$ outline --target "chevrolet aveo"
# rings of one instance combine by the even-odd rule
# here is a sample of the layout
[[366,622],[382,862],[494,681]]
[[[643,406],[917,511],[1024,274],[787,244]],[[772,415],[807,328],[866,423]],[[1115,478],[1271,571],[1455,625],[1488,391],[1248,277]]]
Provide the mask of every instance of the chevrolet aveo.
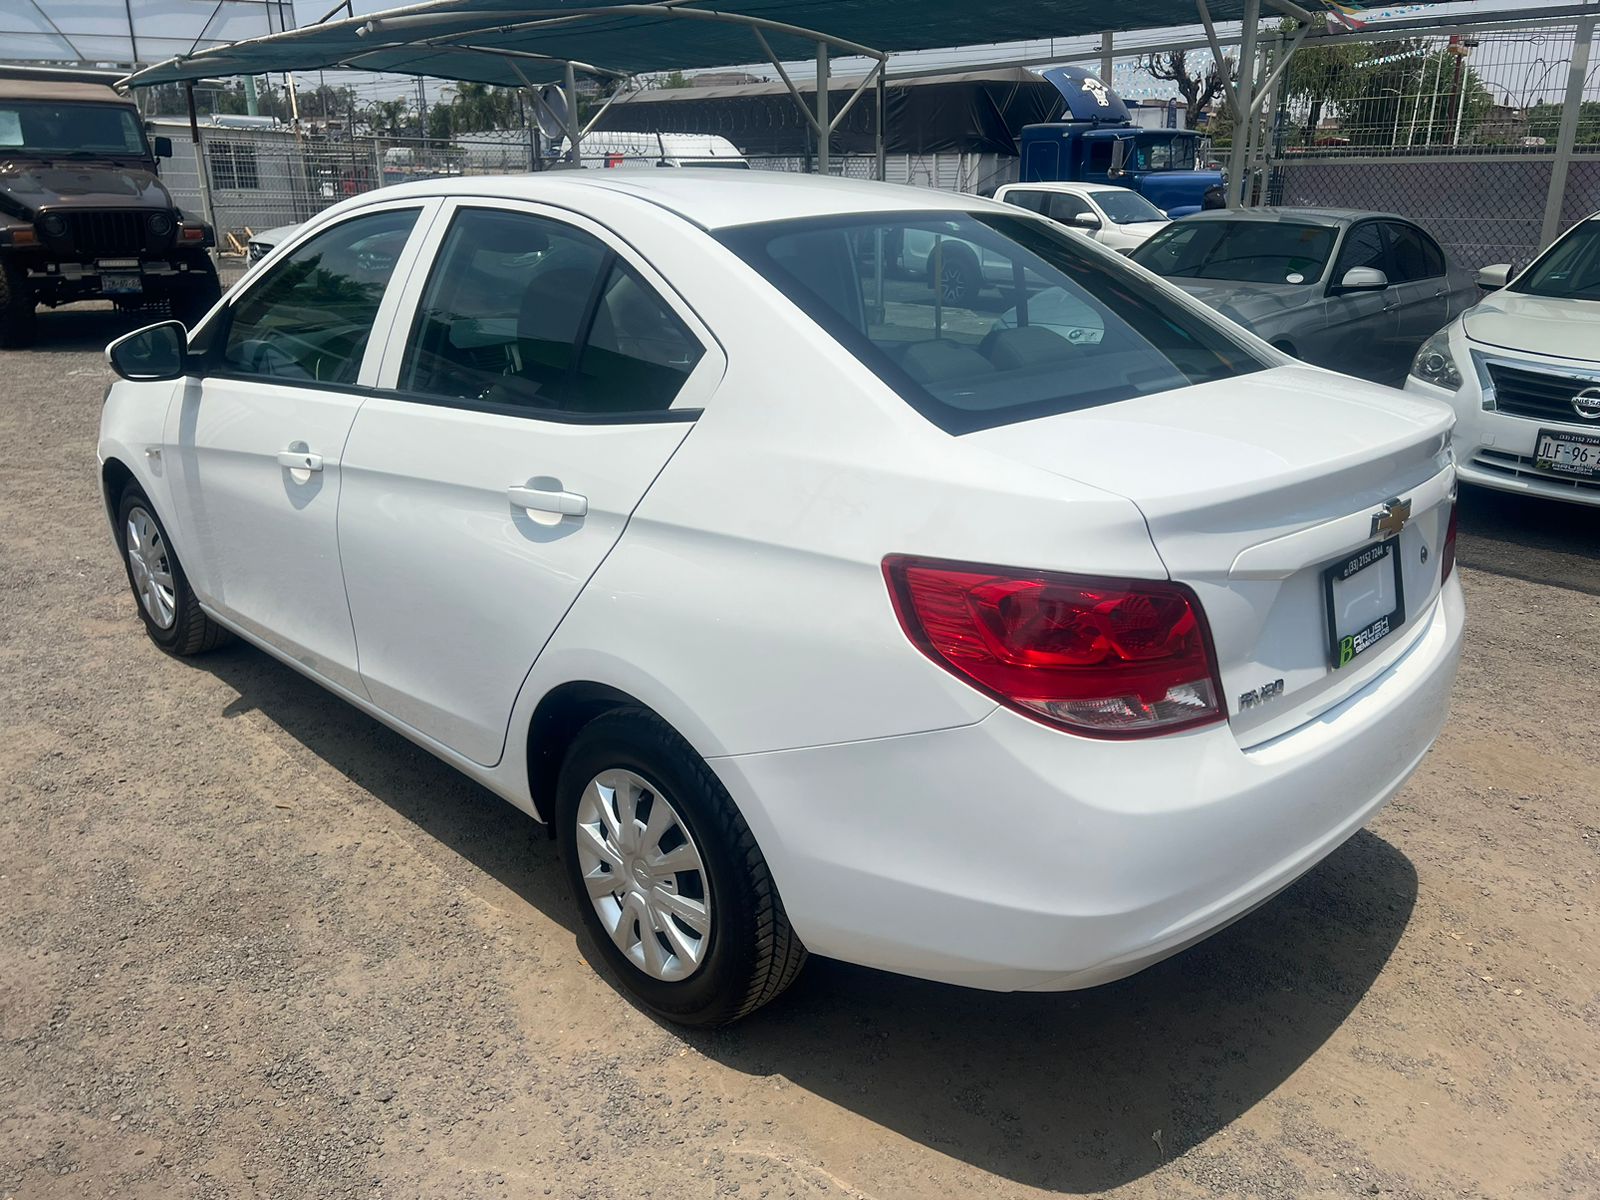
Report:
[[[99,447],[105,502],[145,628],[163,650],[193,655],[235,634],[274,655],[554,827],[584,923],[626,989],[665,1017],[704,1025],[738,1018],[782,992],[809,953],[987,989],[1070,989],[1117,979],[1191,944],[1277,893],[1363,826],[1413,771],[1443,723],[1465,617],[1455,560],[1449,408],[1295,363],[1141,269],[1036,215],[972,197],[802,177],[609,172],[427,182],[383,190],[326,211],[277,248],[190,334],[169,322],[115,342]],[[910,234],[978,246],[1011,262],[1010,285],[961,305],[893,266]],[[1028,309],[1074,316],[1071,336]]]

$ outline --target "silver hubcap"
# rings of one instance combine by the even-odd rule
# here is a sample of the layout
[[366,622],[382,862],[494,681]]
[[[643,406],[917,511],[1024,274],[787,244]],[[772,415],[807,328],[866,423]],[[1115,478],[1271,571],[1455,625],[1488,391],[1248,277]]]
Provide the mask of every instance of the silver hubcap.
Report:
[[136,592],[147,615],[159,628],[169,629],[175,620],[174,584],[166,545],[154,520],[144,509],[136,507],[129,514],[126,529],[126,546],[130,570]]
[[579,802],[575,835],[576,853],[588,896],[603,926],[618,948],[633,964],[653,978],[669,982],[685,979],[699,967],[709,947],[712,922],[708,881],[702,858],[685,823],[660,790],[632,772],[620,768],[602,772],[588,784]]

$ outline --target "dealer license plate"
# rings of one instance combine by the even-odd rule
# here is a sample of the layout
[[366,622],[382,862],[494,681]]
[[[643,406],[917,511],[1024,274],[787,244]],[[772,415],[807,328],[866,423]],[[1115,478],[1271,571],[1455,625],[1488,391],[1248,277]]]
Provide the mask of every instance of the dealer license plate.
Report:
[[1583,477],[1592,477],[1600,473],[1600,433],[1540,430],[1536,444],[1535,467],[1540,470]]
[[102,271],[101,276],[101,293],[109,295],[122,294],[136,294],[142,292],[142,275],[138,272],[116,272]]
[[1323,575],[1331,666],[1337,670],[1369,651],[1404,623],[1405,617],[1398,537],[1368,546],[1324,568]]

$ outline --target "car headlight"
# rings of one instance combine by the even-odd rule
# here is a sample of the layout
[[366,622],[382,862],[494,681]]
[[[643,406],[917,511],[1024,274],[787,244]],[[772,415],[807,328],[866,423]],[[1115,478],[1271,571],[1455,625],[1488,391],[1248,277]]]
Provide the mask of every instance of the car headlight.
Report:
[[157,238],[165,238],[171,234],[175,226],[172,217],[166,213],[159,212],[151,214],[148,218],[147,223],[150,233]]
[[1410,368],[1410,374],[1421,381],[1453,392],[1460,390],[1463,384],[1463,379],[1452,353],[1449,342],[1450,326],[1446,326],[1428,339],[1419,349]]

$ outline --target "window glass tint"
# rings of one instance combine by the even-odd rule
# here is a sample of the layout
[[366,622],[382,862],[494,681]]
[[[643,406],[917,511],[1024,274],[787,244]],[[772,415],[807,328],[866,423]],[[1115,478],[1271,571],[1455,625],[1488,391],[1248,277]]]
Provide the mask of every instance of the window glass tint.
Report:
[[481,401],[531,411],[612,413],[667,409],[703,350],[668,308],[596,238],[563,224],[528,214],[467,208],[456,216],[429,280],[399,380],[402,390],[444,398]]
[[1549,297],[1600,301],[1600,220],[1590,220],[1576,228],[1547,251],[1512,289],[1523,293]]
[[[1027,218],[987,213],[956,216],[905,213],[886,218],[844,217],[778,222],[723,231],[720,238],[929,419],[950,432],[961,433],[1230,377],[1266,366],[1219,327],[1152,288],[1132,269],[1081,246],[1073,234]],[[963,286],[953,287],[943,264],[960,259],[968,265]]]
[[1333,283],[1338,284],[1347,272],[1355,268],[1364,267],[1387,271],[1388,267],[1385,249],[1378,223],[1368,222],[1355,227],[1348,232],[1337,263]]
[[1443,255],[1427,236],[1413,226],[1390,222],[1387,226],[1390,240],[1390,283],[1397,283],[1436,277],[1444,273]]
[[1078,196],[1064,193],[1051,193],[1049,197],[1047,215],[1053,219],[1070,225],[1076,216],[1083,213],[1092,213],[1093,211],[1089,204]]
[[146,143],[137,110],[129,105],[80,103],[56,103],[8,100],[0,103],[0,147],[13,149],[70,155],[90,152],[114,156],[143,157],[146,153]]
[[1101,174],[1109,172],[1112,161],[1112,139],[1102,139],[1087,143],[1087,167],[1090,172]]
[[1046,193],[1034,190],[1012,190],[1007,192],[1005,198],[1006,202],[1036,213],[1041,213],[1045,212]]
[[1334,245],[1336,230],[1326,226],[1262,220],[1198,220],[1169,224],[1131,254],[1134,261],[1158,274],[1172,278],[1215,279],[1303,286],[1318,282]]
[[222,354],[223,365],[230,373],[295,381],[352,384],[356,380],[384,291],[417,217],[416,208],[380,212],[347,220],[311,238],[279,263],[232,308]]

